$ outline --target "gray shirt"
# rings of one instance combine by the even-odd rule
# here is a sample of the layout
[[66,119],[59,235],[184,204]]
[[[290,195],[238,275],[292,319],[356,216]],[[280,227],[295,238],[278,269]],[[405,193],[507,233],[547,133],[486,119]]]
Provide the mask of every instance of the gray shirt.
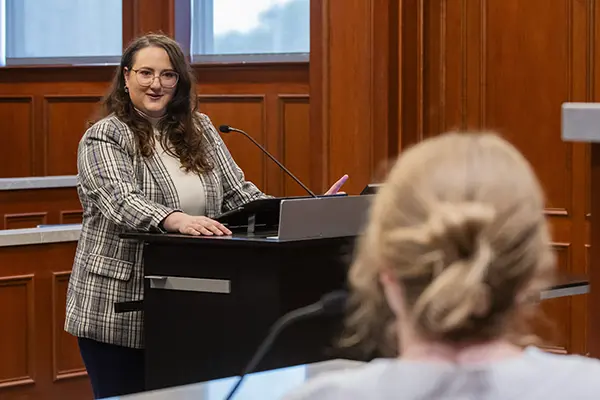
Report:
[[358,367],[324,374],[308,381],[304,386],[284,397],[285,400],[302,400],[306,399],[331,400],[438,400],[559,400],[600,399],[600,361],[582,356],[570,355],[557,355],[543,352],[535,348],[528,348],[521,357],[482,364],[461,365],[427,362],[406,361],[398,359],[379,359]]

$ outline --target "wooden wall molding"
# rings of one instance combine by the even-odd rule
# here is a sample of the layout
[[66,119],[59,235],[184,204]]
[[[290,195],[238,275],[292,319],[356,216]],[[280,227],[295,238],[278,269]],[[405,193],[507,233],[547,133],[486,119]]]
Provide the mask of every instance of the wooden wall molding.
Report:
[[79,209],[77,210],[66,210],[60,211],[60,216],[59,223],[62,224],[76,224],[81,223],[82,219],[83,210]]
[[280,94],[279,93],[278,98],[280,102],[280,105],[287,102],[299,102],[308,104],[309,103],[310,95],[306,94],[287,94],[283,93],[285,94]]
[[[544,350],[560,354],[567,354],[572,347],[572,324],[575,323],[579,326],[585,325],[580,321],[573,321],[570,298],[558,298],[544,301],[542,307],[545,317],[549,319],[551,332],[547,331],[545,326],[542,326],[540,332],[537,332],[540,336],[546,339],[548,344],[544,346]],[[572,253],[571,255],[572,247],[571,243],[552,242],[552,247],[555,251],[559,270],[568,273],[572,273],[571,263]]]
[[[206,113],[218,130],[220,124],[227,124],[246,132],[268,149],[267,136],[267,110],[265,94],[200,94],[197,101],[201,104],[200,110]],[[256,184],[263,190],[268,190],[267,156],[244,136],[235,132],[225,134],[221,135],[228,148],[235,156],[236,162],[245,165],[244,171],[248,178]],[[248,105],[257,104],[258,109]]]
[[29,212],[31,213],[4,214],[4,229],[19,229],[28,228],[34,226],[46,224],[47,222],[48,212]]
[[586,255],[585,259],[586,259],[585,263],[586,267],[586,270],[588,270],[591,263],[591,257],[590,253],[591,249],[591,245],[589,244],[585,244]]
[[123,0],[123,47],[127,47],[130,41],[139,35],[141,35],[152,32],[156,33],[160,32],[173,36],[174,22],[170,20],[173,18],[173,0]]
[[486,0],[482,0],[481,6],[480,23],[481,23],[480,28],[481,36],[479,65],[480,83],[479,87],[481,100],[480,101],[479,115],[480,125],[482,129],[486,127],[487,123],[486,119],[487,115],[487,84],[486,86],[487,78],[487,73],[486,62],[488,53],[487,52],[488,47],[487,44],[487,25],[488,17],[487,19],[488,1]]
[[152,32],[155,33],[164,33],[176,39],[187,54],[190,47],[191,37],[191,22],[190,18],[191,8],[191,0],[123,0],[123,48],[127,47],[130,42],[137,36]]
[[[281,156],[279,160],[301,181],[310,188],[315,186],[311,179],[310,158],[312,147],[310,132],[310,96],[306,94],[281,94],[277,96],[278,108],[277,130],[280,138],[278,151]],[[285,174],[281,172],[279,186],[284,196],[303,196],[307,195],[303,188]]]
[[310,1],[310,96],[312,100],[310,112],[310,138],[315,156],[311,166],[311,180],[318,190],[325,190],[329,174],[328,163],[329,122],[327,110],[329,106],[330,97],[329,90],[329,71],[328,67],[330,56],[330,49],[328,45],[330,38],[329,0]]
[[229,86],[237,84],[244,85],[250,82],[254,84],[271,84],[275,83],[284,84],[295,84],[306,85],[309,81],[309,63],[304,61],[296,62],[263,62],[241,63],[215,63],[193,64],[192,67],[196,74],[199,85],[199,92],[204,92],[206,84],[226,84]]
[[[43,175],[67,175],[76,174],[76,153],[79,140],[87,128],[88,123],[94,119],[95,112],[103,96],[90,94],[84,95],[76,94],[43,95],[43,126],[42,130],[43,144]],[[52,132],[52,107],[63,105],[67,108],[56,117],[62,128],[57,132]],[[52,134],[57,134],[58,138],[53,138]]]
[[[584,211],[586,221],[589,221],[591,217],[591,190],[588,190],[586,194],[584,207]],[[590,146],[585,146],[584,152],[585,150],[584,161],[586,166],[591,166],[591,155]],[[590,170],[586,168],[583,180],[584,187],[589,188],[591,187],[590,174]]]
[[0,95],[0,103],[11,102],[23,102],[31,104],[33,101],[33,96],[21,95]]
[[[79,84],[91,82],[105,84],[111,81],[117,67],[113,65],[82,65],[78,66],[68,65],[42,65],[40,66],[5,66],[0,68],[0,84],[23,83],[37,84],[44,83],[52,83],[59,84],[66,83]],[[67,85],[60,85],[66,89],[70,87]],[[36,93],[39,91],[33,90],[27,91]],[[81,89],[77,86],[76,89]]]
[[[399,127],[397,149],[398,151],[423,140],[425,136],[424,100],[426,95],[425,78],[425,57],[424,53],[425,45],[424,39],[425,31],[425,0],[403,0],[400,5],[399,16],[401,22],[398,27],[400,60],[398,71],[400,94],[400,101],[397,108],[399,117],[398,122]],[[437,62],[435,57],[429,56],[427,60],[429,67],[436,71],[444,64]],[[427,85],[427,89],[436,90],[441,90],[440,85],[433,81]],[[432,30],[440,24],[427,21]],[[428,35],[436,35],[436,31],[427,31]],[[433,75],[439,77],[444,76],[439,72]]]
[[[61,364],[72,362],[73,354],[77,349],[71,348],[69,352],[62,348],[62,338],[69,335],[64,330],[65,306],[66,290],[71,271],[52,272],[52,303],[53,307],[52,312],[52,357],[53,381],[77,378],[87,375],[87,371],[78,356],[77,361],[81,365],[69,368],[63,368]],[[70,355],[72,360],[63,360],[64,355]],[[74,345],[75,339],[69,336],[68,339]]]
[[278,97],[281,106],[283,103],[292,102],[299,102],[308,104],[309,102],[310,96],[307,94],[279,94]]
[[[13,176],[18,177],[28,176],[33,174],[36,168],[36,158],[33,156],[36,143],[36,139],[34,134],[35,114],[34,100],[33,96],[27,95],[0,95],[0,117],[2,124],[5,128],[6,132],[0,131],[0,157],[12,170]],[[24,114],[12,108],[14,104],[20,105],[25,104],[28,109]],[[27,126],[22,131],[20,130],[22,121],[26,121]],[[0,171],[0,178],[6,177],[7,172]]]
[[[75,187],[68,188],[34,189],[13,190],[7,191],[0,191],[0,229],[8,229],[17,227],[26,228],[31,228],[41,224],[80,223],[81,207]],[[11,216],[19,216],[24,214],[25,218],[15,219]],[[18,227],[10,221],[19,221]]]
[[259,102],[264,103],[266,95],[264,94],[198,94],[197,97],[199,102]]
[[[34,282],[34,274],[0,277],[0,299],[9,288],[25,286],[24,300],[10,296],[4,299],[9,301],[0,301],[0,313],[3,323],[2,358],[3,372],[8,375],[0,376],[0,390],[12,387],[35,384],[34,361],[35,308],[34,307],[35,299],[33,286]],[[16,316],[25,315],[25,326],[19,329],[17,321],[9,319]],[[19,305],[18,300],[24,301],[24,309],[14,309]],[[18,368],[23,366],[24,370],[20,374],[12,368]],[[24,343],[17,342],[24,339]],[[19,350],[23,353],[18,354]]]

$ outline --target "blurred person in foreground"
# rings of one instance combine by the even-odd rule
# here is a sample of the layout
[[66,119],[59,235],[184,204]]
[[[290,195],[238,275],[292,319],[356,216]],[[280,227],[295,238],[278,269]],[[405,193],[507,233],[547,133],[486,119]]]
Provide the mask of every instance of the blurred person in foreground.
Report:
[[402,154],[374,201],[368,224],[349,274],[353,300],[347,324],[348,333],[343,342],[347,345],[363,345],[369,352],[376,348],[392,358],[379,358],[361,366],[316,377],[288,396],[286,400],[318,399],[323,400],[379,399],[400,400],[435,399],[520,400],[600,399],[600,361],[580,356],[548,354],[533,346],[535,337],[525,323],[536,309],[536,300],[541,290],[551,285],[555,269],[555,258],[551,248],[549,231],[543,211],[545,201],[537,178],[525,158],[509,143],[492,133],[471,134],[449,133],[420,143]]

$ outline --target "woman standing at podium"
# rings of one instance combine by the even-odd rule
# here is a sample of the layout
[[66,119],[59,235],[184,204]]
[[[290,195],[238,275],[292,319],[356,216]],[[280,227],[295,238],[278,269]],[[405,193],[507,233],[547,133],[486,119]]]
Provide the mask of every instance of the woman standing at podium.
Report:
[[[146,35],[135,40],[124,52],[109,92],[104,101],[105,116],[87,130],[80,141],[78,152],[78,193],[83,209],[82,228],[68,289],[65,330],[78,338],[79,347],[96,397],[106,397],[144,391],[143,317],[141,312],[115,313],[114,303],[139,300],[143,298],[142,244],[121,240],[118,235],[128,230],[166,232],[176,232],[193,235],[227,235],[231,233],[226,227],[212,219],[221,213],[265,196],[255,185],[247,181],[207,116],[197,112],[194,76],[183,52],[176,42],[164,35]],[[335,194],[345,180],[345,176],[327,192]]]
[[600,399],[600,361],[580,356],[548,354],[530,345],[533,332],[523,323],[537,307],[540,291],[551,286],[555,262],[544,212],[545,203],[538,180],[523,156],[509,143],[492,134],[446,134],[423,142],[403,153],[375,199],[366,231],[349,275],[355,305],[348,319],[349,334],[345,342],[350,345],[364,345],[369,354],[378,347],[388,358],[382,358],[352,369],[318,377],[290,395],[285,400],[470,399],[505,400],[529,399],[533,400]]

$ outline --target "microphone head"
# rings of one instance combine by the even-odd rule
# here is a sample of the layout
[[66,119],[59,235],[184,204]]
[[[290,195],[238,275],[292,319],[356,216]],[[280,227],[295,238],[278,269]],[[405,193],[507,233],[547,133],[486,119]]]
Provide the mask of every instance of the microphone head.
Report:
[[320,301],[322,313],[326,315],[337,315],[341,314],[345,311],[346,305],[348,298],[348,292],[342,290],[338,290],[326,294],[322,296]]
[[231,127],[227,125],[220,125],[219,127],[219,131],[223,133],[227,133],[231,132]]

